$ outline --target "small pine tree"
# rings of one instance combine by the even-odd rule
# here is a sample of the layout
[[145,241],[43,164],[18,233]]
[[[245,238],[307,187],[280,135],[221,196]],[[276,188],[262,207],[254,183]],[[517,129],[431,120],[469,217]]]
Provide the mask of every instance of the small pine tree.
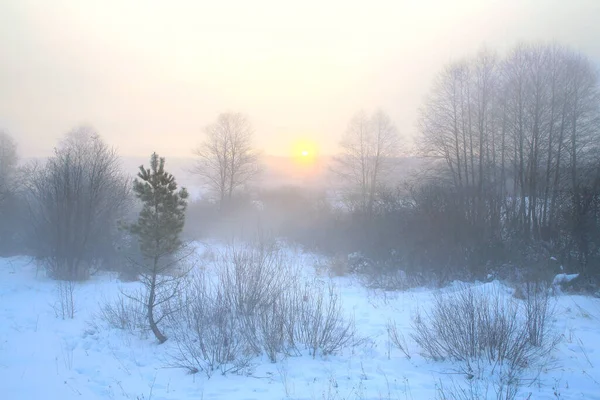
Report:
[[145,169],[142,164],[137,178],[134,182],[134,192],[137,198],[141,200],[143,206],[136,223],[129,226],[127,230],[137,237],[144,260],[142,267],[141,280],[145,286],[146,292],[145,298],[147,310],[148,323],[159,343],[163,343],[168,339],[159,329],[158,324],[162,318],[156,319],[155,314],[156,307],[169,301],[176,294],[177,286],[170,285],[177,279],[172,277],[165,278],[171,271],[178,260],[176,255],[182,248],[183,244],[179,237],[183,229],[184,225],[188,194],[184,187],[178,191],[175,177],[164,170],[165,159],[153,153],[150,160],[150,169]]

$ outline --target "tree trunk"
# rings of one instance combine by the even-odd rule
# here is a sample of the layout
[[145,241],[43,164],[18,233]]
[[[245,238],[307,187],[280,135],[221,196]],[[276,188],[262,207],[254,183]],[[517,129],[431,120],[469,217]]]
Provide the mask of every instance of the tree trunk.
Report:
[[[155,320],[154,315],[154,308],[156,297],[156,291],[155,293],[156,285],[156,272],[153,272],[150,285],[147,305],[148,311],[148,321],[151,329],[156,338],[160,344],[164,343],[167,339],[167,338],[159,329]],[[156,271],[156,266],[157,260],[154,261],[155,266],[154,270]]]

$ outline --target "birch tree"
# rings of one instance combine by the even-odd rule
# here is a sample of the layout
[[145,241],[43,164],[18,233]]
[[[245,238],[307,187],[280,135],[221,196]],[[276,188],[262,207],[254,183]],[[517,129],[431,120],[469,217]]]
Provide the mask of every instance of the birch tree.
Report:
[[260,172],[258,152],[254,149],[252,144],[254,132],[249,120],[246,116],[240,113],[223,113],[218,116],[217,121],[205,127],[205,140],[194,152],[197,158],[193,171],[200,176],[203,182],[216,197],[221,209],[233,199],[234,193],[255,178]]
[[333,170],[343,180],[346,190],[346,200],[351,208],[369,215],[373,213],[378,190],[392,171],[400,149],[400,141],[397,129],[387,114],[380,110],[369,117],[365,112],[359,112],[353,117],[348,126],[347,130],[340,143],[341,154],[334,158]]

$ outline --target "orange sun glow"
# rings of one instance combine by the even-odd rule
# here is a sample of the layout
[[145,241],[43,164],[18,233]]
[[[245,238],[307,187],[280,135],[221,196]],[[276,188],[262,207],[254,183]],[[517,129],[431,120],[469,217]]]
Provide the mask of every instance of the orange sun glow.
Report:
[[313,165],[316,159],[317,147],[315,143],[307,140],[298,140],[293,144],[292,149],[292,155],[296,162],[300,164],[307,165]]

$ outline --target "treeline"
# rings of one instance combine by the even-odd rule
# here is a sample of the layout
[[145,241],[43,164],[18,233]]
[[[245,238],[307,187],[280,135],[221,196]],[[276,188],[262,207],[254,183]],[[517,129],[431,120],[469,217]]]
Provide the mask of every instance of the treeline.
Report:
[[597,67],[581,54],[557,45],[539,46],[521,44],[502,57],[486,50],[469,59],[449,65],[438,76],[420,116],[421,148],[425,154],[437,157],[444,161],[445,167],[438,180],[427,185],[428,192],[423,192],[438,210],[446,210],[436,222],[432,221],[432,228],[451,221],[455,228],[451,239],[467,261],[479,264],[496,259],[514,261],[515,254],[550,253],[584,274],[597,274],[599,270],[598,252],[600,244],[598,212],[600,189],[600,90]]
[[[184,189],[179,190],[175,178],[164,169],[165,160],[154,153],[150,158],[150,170],[141,165],[134,180],[134,171],[123,171],[117,151],[108,145],[92,127],[80,126],[67,133],[57,144],[53,155],[44,160],[31,162],[18,168],[15,142],[5,133],[0,134],[0,143],[6,156],[1,171],[0,220],[3,228],[0,232],[0,256],[27,255],[34,257],[37,265],[51,278],[62,281],[83,281],[99,270],[119,272],[122,279],[133,280],[148,275],[149,265],[156,270],[164,264],[175,270],[181,245],[179,237],[184,224],[187,193]],[[157,251],[151,247],[155,244],[160,247]]]
[[[349,258],[347,269],[368,270],[381,281],[381,276],[396,277],[400,270],[419,282],[446,282],[453,279],[486,279],[493,277],[519,279],[547,279],[564,270],[581,273],[579,284],[588,285],[600,277],[600,87],[597,67],[582,54],[558,45],[519,45],[503,55],[485,49],[472,57],[448,65],[439,72],[419,113],[417,146],[422,157],[420,171],[398,186],[387,184],[394,175],[393,161],[402,142],[386,119],[376,113],[372,118],[360,113],[352,120],[341,143],[341,152],[332,168],[344,184],[339,198],[345,206],[336,208],[330,203],[324,207],[321,201],[294,213],[303,215],[303,221],[287,229],[296,240],[332,254],[360,253]],[[307,229],[306,220],[313,222]]]
[[328,236],[349,237],[354,249],[360,249],[372,260],[379,259],[377,271],[401,269],[426,280],[445,282],[451,279],[486,279],[488,275],[517,278],[546,277],[558,272],[560,266],[582,274],[580,281],[598,280],[600,272],[600,91],[597,66],[582,54],[557,45],[519,45],[503,56],[485,49],[472,57],[448,65],[440,71],[419,113],[418,149],[424,157],[422,171],[396,189],[379,185],[374,208],[367,214],[358,211],[343,219],[342,228]]
[[[254,132],[248,118],[238,113],[224,113],[204,129],[204,140],[195,152],[197,159],[194,169],[209,195],[201,201],[189,203],[186,233],[193,237],[243,227],[247,232],[259,225],[266,231],[328,254],[342,256],[346,270],[368,272],[377,277],[408,276],[420,283],[456,279],[485,279],[489,276],[521,278],[556,273],[559,265],[582,274],[583,281],[597,280],[600,272],[600,86],[597,66],[582,54],[558,45],[519,45],[503,55],[487,50],[442,68],[418,113],[420,172],[396,186],[398,165],[405,142],[386,112],[356,113],[340,141],[340,151],[332,163],[332,187],[320,194],[302,187],[260,191],[255,183],[261,178],[260,154],[252,145]],[[0,135],[0,217],[3,221],[0,242],[1,253],[27,252],[43,260],[51,272],[66,262],[67,275],[83,278],[93,269],[110,265],[130,242],[117,223],[132,217],[131,182],[120,169],[118,155],[89,128],[80,128],[68,134],[46,162],[17,169],[15,142],[6,134]],[[64,253],[74,258],[64,261]]]
[[[148,217],[142,206],[143,200],[136,192],[135,171],[123,171],[120,157],[115,149],[105,142],[93,127],[79,126],[66,133],[56,146],[50,157],[20,165],[16,140],[7,133],[0,131],[0,256],[27,255],[34,257],[38,266],[44,269],[49,277],[59,280],[70,281],[86,280],[95,272],[101,270],[118,271],[123,279],[137,279],[142,276],[147,262],[142,243],[129,228],[139,214]],[[211,223],[220,224],[237,211],[235,205],[246,199],[244,195],[252,177],[259,172],[258,154],[251,146],[252,128],[246,116],[238,113],[223,113],[216,122],[205,127],[205,139],[197,150],[197,161],[194,170],[210,194],[196,209],[206,209],[205,216],[197,213],[189,218],[184,241],[196,239],[207,233]],[[171,260],[166,263],[172,268],[175,261]],[[163,217],[163,208],[156,211]],[[215,221],[214,214],[220,216]],[[177,255],[171,255],[177,261]]]

